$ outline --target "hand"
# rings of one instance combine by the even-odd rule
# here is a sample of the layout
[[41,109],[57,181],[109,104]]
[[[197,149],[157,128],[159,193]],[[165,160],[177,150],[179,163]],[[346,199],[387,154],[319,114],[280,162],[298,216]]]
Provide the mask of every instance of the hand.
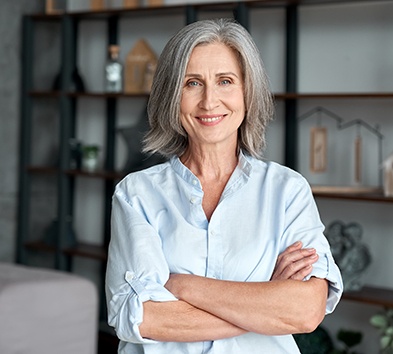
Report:
[[283,252],[278,256],[273,274],[270,280],[285,280],[287,279],[302,280],[310,273],[312,269],[312,265],[318,260],[318,256],[315,249],[311,248],[302,248],[302,243],[299,241],[288,247],[284,252]]

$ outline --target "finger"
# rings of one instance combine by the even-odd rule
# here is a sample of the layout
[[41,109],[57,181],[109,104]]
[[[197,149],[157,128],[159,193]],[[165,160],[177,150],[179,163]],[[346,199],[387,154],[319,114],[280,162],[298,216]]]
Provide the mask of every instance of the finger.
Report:
[[302,281],[306,276],[310,274],[314,266],[310,265],[303,268],[298,272],[294,274],[291,278],[291,279],[296,280]]
[[293,244],[287,247],[283,252],[279,254],[278,259],[279,259],[285,256],[302,248],[302,242],[300,241],[298,241]]
[[312,252],[309,256],[305,257],[293,262],[286,262],[282,261],[276,268],[272,276],[271,280],[284,279],[293,279],[295,276],[296,280],[304,274],[308,274],[309,269],[305,270],[307,268],[318,260],[318,256],[316,253]]
[[301,249],[294,251],[290,253],[283,253],[278,257],[275,268],[275,272],[282,273],[285,269],[293,264],[309,257],[316,254],[316,250],[313,248],[308,248],[306,249]]
[[277,258],[275,267],[281,263],[283,259],[289,257],[292,253],[297,251],[301,249],[302,247],[302,243],[299,241],[298,241],[293,244],[289,246],[281,253],[279,255]]

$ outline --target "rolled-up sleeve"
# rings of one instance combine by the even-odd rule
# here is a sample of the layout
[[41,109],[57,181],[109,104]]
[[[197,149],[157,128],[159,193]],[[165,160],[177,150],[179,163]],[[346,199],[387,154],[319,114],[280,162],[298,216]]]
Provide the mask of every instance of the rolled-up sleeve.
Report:
[[111,238],[109,246],[106,279],[106,293],[108,312],[108,323],[115,328],[117,335],[121,340],[136,343],[154,343],[153,340],[142,338],[139,331],[139,326],[143,320],[143,302],[150,300],[160,302],[177,300],[164,286],[169,277],[169,269],[162,250],[160,237],[157,232],[149,223],[141,211],[136,209],[127,198],[122,188],[118,186],[114,194],[112,203]]
[[328,295],[326,306],[326,314],[332,313],[335,308],[340,300],[342,295],[343,289],[343,285],[342,281],[341,274],[331,255],[327,253],[320,255],[317,263],[313,265],[313,269],[311,273],[306,277],[306,281],[312,277],[315,277],[328,280],[329,284]]
[[323,232],[324,226],[320,219],[318,210],[309,185],[303,177],[299,177],[296,184],[291,186],[291,191],[286,210],[286,227],[284,235],[285,247],[295,242],[301,240],[304,248],[315,248],[319,257],[315,264],[314,262],[312,272],[304,279],[307,280],[314,277],[325,279],[329,282],[329,288],[325,314],[332,313],[341,298],[343,290],[343,284],[340,270],[335,262],[331,253],[330,246]]

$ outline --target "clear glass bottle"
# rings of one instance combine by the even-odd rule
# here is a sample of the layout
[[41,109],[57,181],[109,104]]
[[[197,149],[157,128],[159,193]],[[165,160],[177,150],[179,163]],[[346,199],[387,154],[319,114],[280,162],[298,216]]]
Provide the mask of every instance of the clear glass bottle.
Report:
[[123,66],[119,58],[120,47],[116,45],[110,45],[108,48],[108,58],[105,67],[105,92],[122,92],[123,88]]

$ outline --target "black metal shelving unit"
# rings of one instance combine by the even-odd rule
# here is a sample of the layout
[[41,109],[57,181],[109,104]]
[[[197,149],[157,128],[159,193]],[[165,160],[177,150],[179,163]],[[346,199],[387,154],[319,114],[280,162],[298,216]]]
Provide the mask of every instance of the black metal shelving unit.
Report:
[[[115,137],[118,99],[134,98],[147,99],[147,95],[113,94],[85,92],[75,92],[70,90],[71,76],[76,64],[78,26],[81,21],[98,20],[107,22],[107,44],[116,44],[119,36],[119,18],[131,19],[142,16],[159,16],[176,13],[184,16],[184,23],[189,23],[197,20],[200,13],[204,11],[232,11],[234,17],[247,28],[249,28],[249,14],[252,9],[278,7],[285,9],[286,15],[286,92],[275,94],[276,100],[284,101],[285,113],[285,164],[293,169],[297,169],[297,115],[297,104],[300,99],[361,99],[374,98],[393,99],[393,93],[360,93],[298,94],[298,6],[349,2],[360,3],[364,0],[346,0],[342,1],[326,0],[259,0],[232,2],[177,6],[168,6],[119,10],[88,11],[55,15],[38,14],[23,16],[22,37],[22,74],[21,87],[19,185],[18,219],[17,232],[16,262],[28,265],[28,252],[34,251],[50,253],[54,256],[54,267],[61,270],[72,271],[72,261],[74,257],[85,257],[101,262],[101,275],[103,284],[106,261],[106,251],[110,236],[111,198],[115,184],[124,174],[115,170]],[[106,107],[105,115],[106,123],[105,161],[103,170],[91,173],[70,169],[70,156],[69,139],[75,136],[75,129],[78,100],[86,97],[105,101]],[[96,178],[104,181],[104,189],[100,192],[104,194],[103,237],[103,244],[99,246],[80,243],[68,248],[67,219],[73,216],[73,199],[75,191],[75,178]],[[57,216],[58,222],[56,243],[50,247],[41,242],[32,242],[29,237],[31,184],[32,176],[49,175],[54,175],[57,180]],[[60,90],[37,91],[33,86],[35,28],[39,23],[48,21],[59,23],[61,36],[61,61]],[[35,100],[57,100],[59,112],[59,166],[35,166],[31,164],[32,124],[32,113]],[[389,298],[393,298],[393,290],[384,290],[383,301],[380,301],[373,288],[367,288],[363,297],[361,293],[346,297],[351,300],[369,303],[391,304]],[[357,197],[337,193],[325,194],[318,193],[317,197],[341,199],[352,199]],[[392,198],[385,198],[381,195],[366,197],[362,195],[358,200],[367,201],[392,202]],[[101,319],[105,320],[104,290],[102,285],[101,294]]]

